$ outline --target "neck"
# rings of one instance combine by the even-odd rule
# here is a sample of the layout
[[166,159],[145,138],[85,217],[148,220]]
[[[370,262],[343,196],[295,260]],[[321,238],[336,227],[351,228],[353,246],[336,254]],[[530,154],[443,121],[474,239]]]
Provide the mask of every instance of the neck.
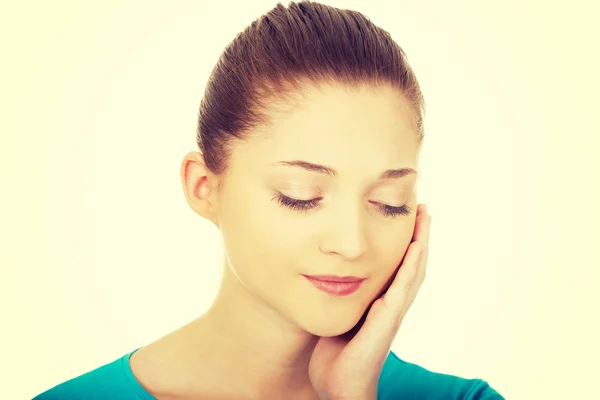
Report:
[[220,290],[211,308],[201,317],[188,326],[190,340],[201,340],[203,344],[190,343],[193,347],[205,349],[200,355],[203,360],[210,360],[211,367],[218,368],[214,372],[232,381],[223,383],[229,387],[237,387],[239,391],[267,398],[276,393],[286,393],[286,399],[294,392],[304,393],[304,398],[310,398],[308,394],[312,388],[309,381],[308,370],[310,358],[319,338],[303,330],[254,295],[243,286],[230,268],[226,265]]

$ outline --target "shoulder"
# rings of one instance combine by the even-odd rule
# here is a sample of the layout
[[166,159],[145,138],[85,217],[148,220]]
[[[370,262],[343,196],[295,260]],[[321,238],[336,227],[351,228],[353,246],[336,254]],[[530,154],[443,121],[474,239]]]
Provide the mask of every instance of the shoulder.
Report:
[[432,372],[418,365],[401,360],[396,354],[390,352],[380,375],[378,390],[378,399],[383,400],[400,398],[405,399],[419,399],[426,400],[441,399],[450,400],[454,399],[475,400],[503,400],[504,398],[484,381],[480,379],[468,379],[446,374]]
[[132,400],[152,400],[139,384],[138,384],[127,366],[133,351],[113,361],[81,375],[66,381],[36,396],[33,400],[77,400],[81,399],[92,400],[109,399]]

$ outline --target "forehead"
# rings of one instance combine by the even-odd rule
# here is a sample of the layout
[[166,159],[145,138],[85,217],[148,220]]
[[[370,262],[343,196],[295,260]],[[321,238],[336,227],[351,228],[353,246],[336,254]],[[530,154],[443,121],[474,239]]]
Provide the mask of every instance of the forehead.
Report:
[[283,112],[275,112],[269,115],[271,124],[264,130],[265,134],[261,140],[247,142],[244,146],[243,156],[250,158],[261,157],[266,165],[274,161],[300,159],[312,162],[334,165],[342,171],[346,167],[357,168],[356,162],[361,159],[359,166],[381,169],[403,166],[416,168],[418,148],[417,132],[413,112],[410,105],[398,91],[384,86],[351,88],[340,85],[327,85],[320,87],[307,87],[290,108]]

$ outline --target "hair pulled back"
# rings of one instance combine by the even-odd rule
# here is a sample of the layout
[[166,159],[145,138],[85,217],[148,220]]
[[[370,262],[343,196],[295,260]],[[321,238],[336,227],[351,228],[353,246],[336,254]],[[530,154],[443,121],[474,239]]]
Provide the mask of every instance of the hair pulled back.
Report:
[[291,99],[308,83],[318,87],[322,84],[339,83],[350,87],[386,85],[397,90],[409,103],[413,112],[419,143],[423,137],[424,100],[418,81],[408,63],[405,53],[386,31],[378,27],[362,14],[356,11],[340,9],[311,1],[290,2],[287,8],[280,3],[253,22],[228,44],[211,73],[199,109],[197,132],[197,142],[208,169],[218,175],[226,172],[232,144],[235,140],[247,140],[250,133],[269,124],[269,113],[284,99]]

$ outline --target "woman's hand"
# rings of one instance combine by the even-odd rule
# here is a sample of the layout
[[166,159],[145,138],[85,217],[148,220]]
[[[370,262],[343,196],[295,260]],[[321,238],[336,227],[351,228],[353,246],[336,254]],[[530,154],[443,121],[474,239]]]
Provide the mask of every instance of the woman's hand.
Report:
[[346,334],[334,337],[320,337],[310,360],[309,374],[312,385],[321,400],[375,400],[377,396],[377,388],[379,377],[393,341],[406,314],[413,302],[424,279],[428,255],[431,216],[427,214],[426,205],[420,204],[417,208],[417,215],[413,239],[407,251],[396,276],[386,292],[373,303],[364,320],[359,323],[355,328]]

